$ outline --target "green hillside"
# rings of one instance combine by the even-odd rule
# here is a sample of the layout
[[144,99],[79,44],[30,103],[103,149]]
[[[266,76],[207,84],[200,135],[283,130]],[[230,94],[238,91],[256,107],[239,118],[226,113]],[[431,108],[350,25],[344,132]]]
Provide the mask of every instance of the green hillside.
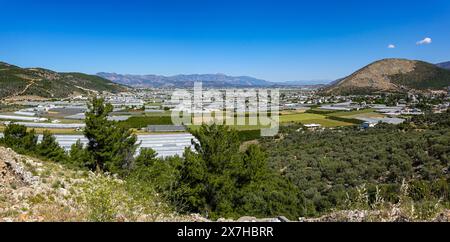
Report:
[[125,88],[101,77],[79,73],[60,73],[40,68],[22,68],[12,65],[6,63],[0,62],[0,98],[4,98],[18,96],[37,96],[45,98],[58,98],[67,97],[74,94],[85,94],[96,91],[101,92],[105,91],[114,93],[125,90]]
[[405,86],[416,89],[439,89],[444,88],[450,85],[450,71],[442,68],[437,67],[432,64],[420,61],[418,61],[413,71],[408,73],[402,74],[398,74],[390,76],[391,81],[395,84]]

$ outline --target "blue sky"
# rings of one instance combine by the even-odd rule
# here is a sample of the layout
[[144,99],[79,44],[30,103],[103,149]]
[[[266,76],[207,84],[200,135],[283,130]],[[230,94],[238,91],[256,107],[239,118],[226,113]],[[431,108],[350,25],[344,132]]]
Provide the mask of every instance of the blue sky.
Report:
[[[435,63],[450,60],[450,0],[408,1],[309,1],[191,0],[139,1],[135,0],[119,1],[20,1],[0,0],[0,60],[25,67],[42,67],[60,71],[75,71],[93,73],[101,71],[136,74],[160,74],[165,75],[199,73],[223,73],[233,75],[248,75],[273,81],[336,79],[347,75],[370,62],[383,58],[397,57],[423,60]],[[416,44],[427,37],[431,39],[431,43]],[[391,43],[396,48],[387,48]]]

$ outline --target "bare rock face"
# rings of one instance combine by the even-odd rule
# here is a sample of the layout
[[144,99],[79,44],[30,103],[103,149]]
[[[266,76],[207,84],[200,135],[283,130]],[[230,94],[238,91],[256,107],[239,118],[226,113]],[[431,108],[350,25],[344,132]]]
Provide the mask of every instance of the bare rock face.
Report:
[[19,187],[22,186],[35,184],[39,181],[39,177],[33,176],[31,172],[26,171],[24,167],[18,163],[17,159],[21,158],[13,155],[13,151],[10,149],[0,148],[0,186],[11,185],[15,187]]

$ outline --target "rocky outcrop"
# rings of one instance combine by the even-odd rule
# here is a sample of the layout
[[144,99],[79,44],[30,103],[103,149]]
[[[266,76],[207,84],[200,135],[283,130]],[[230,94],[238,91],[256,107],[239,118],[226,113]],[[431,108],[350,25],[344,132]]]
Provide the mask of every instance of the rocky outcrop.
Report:
[[182,215],[173,211],[159,199],[157,194],[150,199],[134,200],[135,198],[126,191],[124,181],[106,174],[96,174],[92,172],[68,168],[60,164],[40,160],[18,154],[11,149],[0,146],[0,222],[17,221],[101,221],[103,214],[95,209],[99,206],[107,205],[110,210],[108,221],[186,221],[199,222],[207,220],[198,215]]
[[[20,186],[31,185],[35,184],[39,181],[39,177],[33,176],[31,172],[27,171],[23,166],[19,164],[16,157],[11,155],[13,151],[9,148],[5,150],[3,149],[0,150],[1,154],[0,155],[1,159],[0,160],[0,185],[14,184]],[[25,160],[25,163],[33,163],[33,160]]]

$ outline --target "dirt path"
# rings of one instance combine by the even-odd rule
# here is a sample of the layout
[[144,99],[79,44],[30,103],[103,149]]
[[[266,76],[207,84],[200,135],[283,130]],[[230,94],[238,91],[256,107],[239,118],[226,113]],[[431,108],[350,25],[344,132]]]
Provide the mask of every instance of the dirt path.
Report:
[[23,90],[13,96],[22,96],[31,86],[35,84],[36,80],[31,80]]

